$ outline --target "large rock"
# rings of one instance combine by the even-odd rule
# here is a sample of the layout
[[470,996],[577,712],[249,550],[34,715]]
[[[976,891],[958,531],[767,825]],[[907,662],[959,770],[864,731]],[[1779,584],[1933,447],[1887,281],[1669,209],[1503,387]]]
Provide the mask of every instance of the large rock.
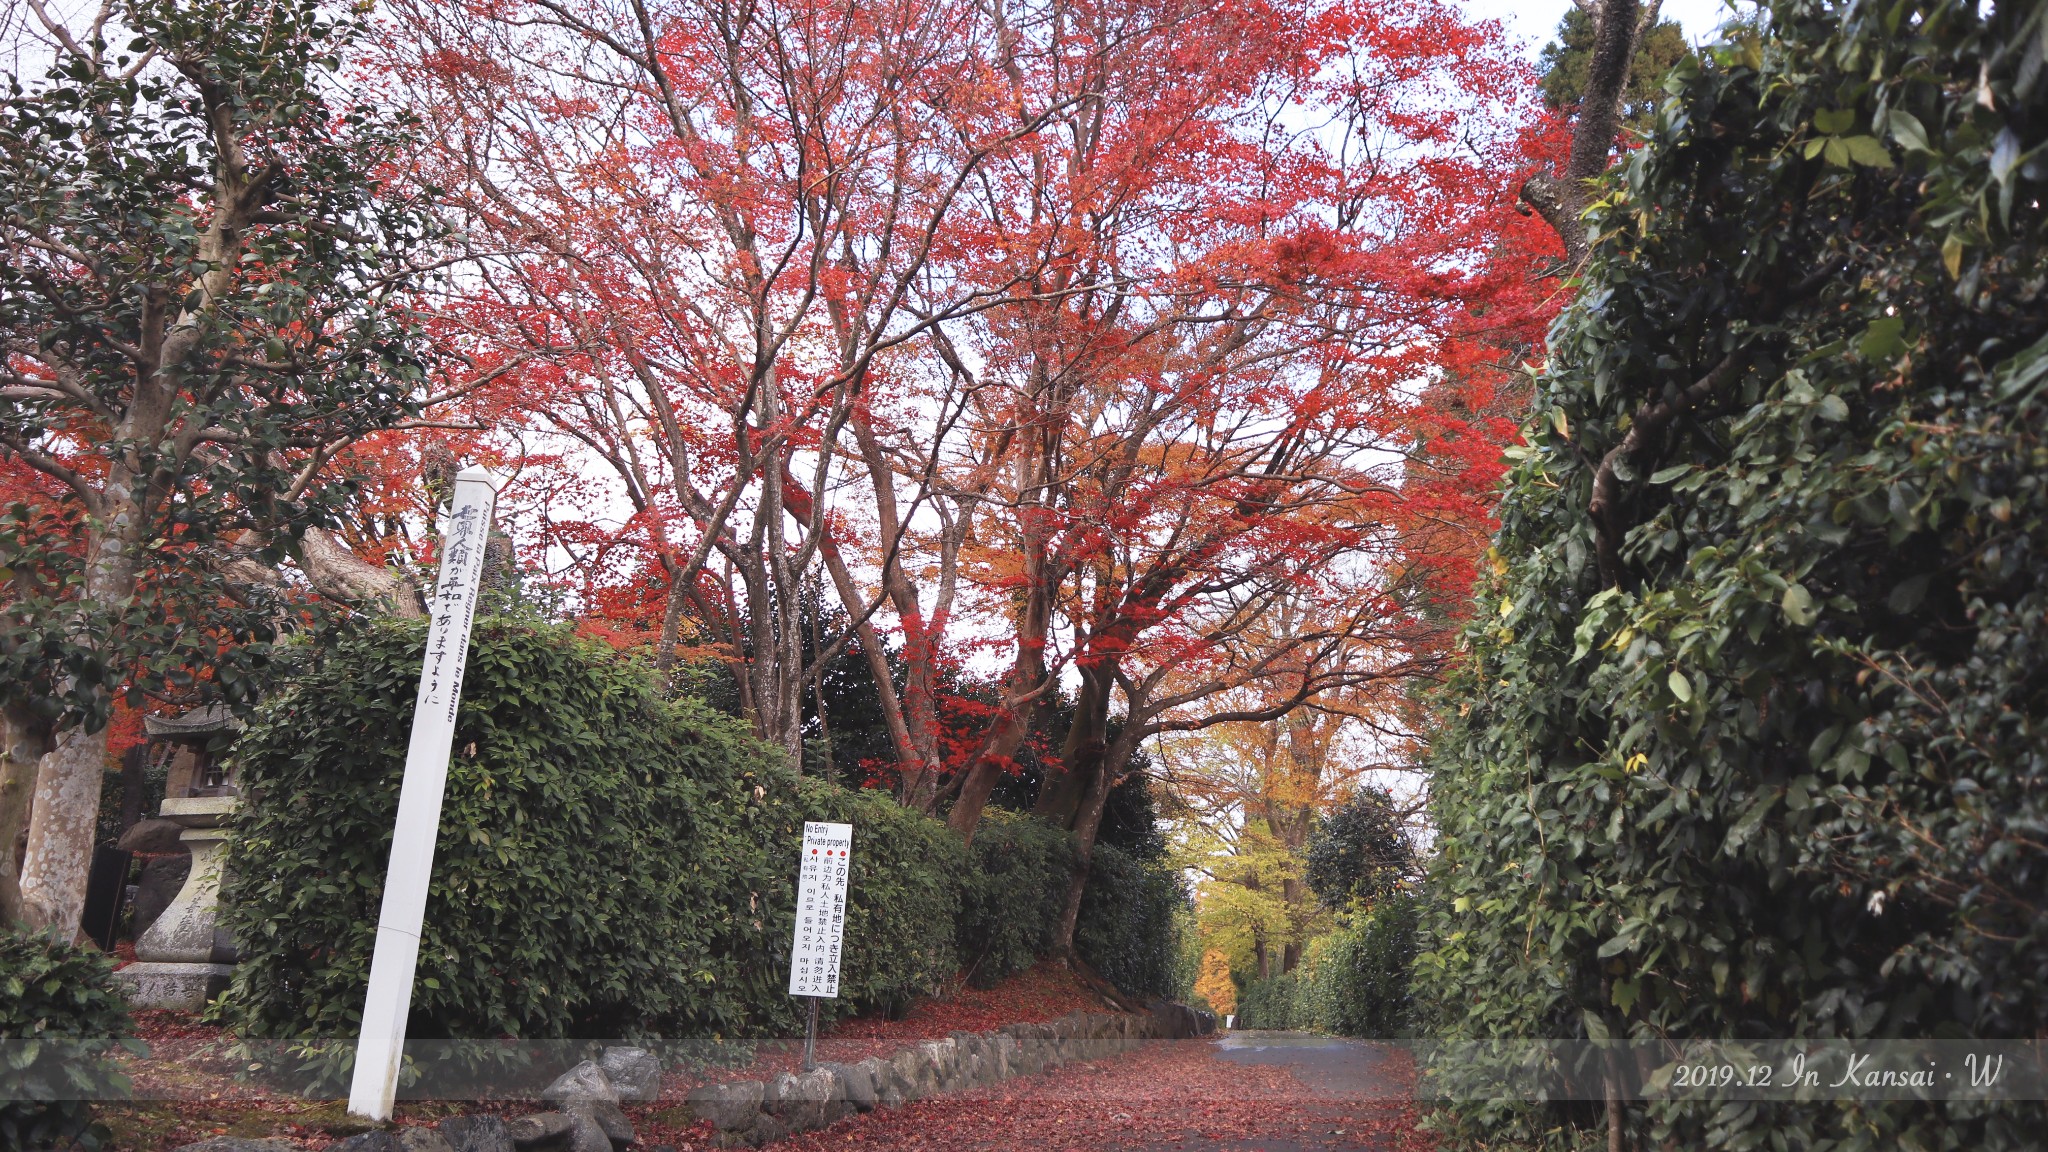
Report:
[[621,1096],[599,1064],[586,1059],[559,1077],[542,1093],[542,1099],[551,1103],[563,1104],[582,1101],[600,1101],[618,1104]]
[[566,1142],[575,1125],[574,1118],[567,1113],[552,1111],[533,1114],[506,1123],[507,1134],[517,1148],[522,1150],[558,1146]]
[[636,1143],[636,1134],[630,1121],[618,1104],[597,1100],[574,1102],[566,1107],[574,1115],[588,1118],[596,1124],[612,1146],[623,1147]]
[[735,1081],[701,1086],[690,1091],[687,1100],[691,1113],[699,1119],[707,1120],[720,1130],[736,1130],[748,1128],[760,1113],[764,1102],[764,1084],[758,1081]]
[[976,1086],[984,1082],[982,1063],[982,1038],[972,1032],[956,1031],[949,1035],[955,1047],[957,1069],[952,1090],[956,1090]]
[[115,846],[122,851],[148,855],[184,854],[186,850],[181,841],[185,826],[173,820],[160,817],[140,821],[121,834]]
[[174,855],[145,861],[131,906],[130,937],[140,939],[182,890],[191,868],[190,853]]
[[920,1087],[923,1095],[952,1091],[958,1074],[959,1054],[955,1042],[950,1039],[925,1041],[916,1046],[923,1059],[923,1066],[920,1070]]
[[454,1152],[515,1152],[515,1146],[504,1120],[496,1115],[452,1116],[440,1122],[438,1129]]
[[644,1048],[619,1046],[605,1049],[597,1063],[614,1088],[620,1100],[643,1103],[655,1101],[659,1097],[662,1068],[659,1058]]
[[299,1146],[288,1140],[273,1138],[256,1139],[227,1136],[217,1136],[206,1140],[181,1146],[173,1152],[300,1152]]
[[907,1048],[898,1051],[889,1058],[892,1086],[905,1100],[917,1100],[928,1094],[928,1074],[929,1064],[919,1048]]
[[[595,1109],[608,1106],[603,1101],[584,1101],[573,1105],[569,1113],[573,1123],[565,1152],[614,1152],[614,1143],[604,1125],[597,1120],[593,1113]],[[629,1123],[625,1128],[630,1144],[631,1130]],[[608,1105],[616,1112],[616,1103]]]
[[451,1143],[436,1129],[417,1126],[405,1126],[394,1130],[394,1152],[454,1152]]
[[876,1105],[878,1097],[871,1073],[866,1066],[840,1063],[828,1063],[820,1066],[829,1070],[837,1081],[842,1099],[849,1105],[860,1112],[872,1111]]
[[741,1143],[758,1146],[772,1143],[799,1130],[792,1127],[785,1118],[765,1113],[757,1113],[749,1127],[732,1131],[725,1136],[726,1143]]
[[354,1135],[329,1145],[327,1152],[454,1152],[453,1146],[438,1130],[423,1127],[402,1126],[397,1128],[373,1130]]
[[764,1088],[763,1111],[784,1121],[792,1132],[822,1128],[837,1120],[849,1110],[843,1086],[830,1068],[821,1066],[800,1074],[778,1073]]

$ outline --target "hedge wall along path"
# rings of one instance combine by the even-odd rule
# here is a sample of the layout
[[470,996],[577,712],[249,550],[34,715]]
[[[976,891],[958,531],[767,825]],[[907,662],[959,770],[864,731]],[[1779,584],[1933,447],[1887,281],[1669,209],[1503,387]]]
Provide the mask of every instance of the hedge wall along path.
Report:
[[[790,883],[776,846],[788,842],[796,812],[762,752],[734,723],[690,702],[662,702],[647,675],[607,650],[559,631],[488,618],[476,628],[447,787],[410,1027],[418,1037],[524,1037],[745,1032],[778,986],[789,912],[773,917]],[[349,1035],[356,1029],[366,979],[424,639],[423,625],[385,621],[334,640],[267,709],[238,746],[248,798],[231,855],[225,902],[243,954],[224,1014],[238,1029],[255,1036]]]
[[[1599,235],[1580,298],[1551,332],[1550,358],[1501,508],[1497,567],[1466,635],[1472,658],[1431,748],[1440,894],[1417,975],[1445,1036],[1828,1037],[2048,1035],[2048,753],[2048,214],[2048,4],[1943,0],[1873,4],[1772,0],[1755,32],[1678,67],[1644,145],[1621,165],[1588,221]],[[2040,1148],[2042,1106],[1861,1101],[1811,1106],[1674,1102],[1629,1107],[1632,1132],[1653,1147]],[[1471,1103],[1455,1117],[1473,1144],[1562,1143],[1559,1120],[1599,1126],[1600,1117]]]

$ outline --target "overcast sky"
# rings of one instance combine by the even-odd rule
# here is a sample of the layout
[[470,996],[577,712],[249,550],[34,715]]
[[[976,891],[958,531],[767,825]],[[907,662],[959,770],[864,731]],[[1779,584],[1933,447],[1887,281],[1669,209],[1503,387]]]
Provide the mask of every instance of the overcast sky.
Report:
[[[1522,38],[1532,59],[1553,34],[1564,13],[1571,5],[1571,0],[1464,0],[1464,8],[1472,17],[1499,19],[1515,34]],[[1679,22],[1688,40],[1696,43],[1708,36],[1732,11],[1722,0],[1663,0],[1661,17]]]

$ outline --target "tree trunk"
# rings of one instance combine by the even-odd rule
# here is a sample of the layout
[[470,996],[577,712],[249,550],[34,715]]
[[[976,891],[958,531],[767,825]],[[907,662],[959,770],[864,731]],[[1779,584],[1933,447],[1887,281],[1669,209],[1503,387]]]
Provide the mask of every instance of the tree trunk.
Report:
[[997,720],[991,732],[985,736],[982,748],[967,773],[948,817],[948,826],[970,844],[987,801],[1004,769],[1004,763],[1010,759],[1020,745],[1028,729],[1027,714],[1019,710],[1007,710]]
[[1028,731],[1030,714],[1037,709],[1037,700],[1046,686],[1045,643],[1051,619],[1051,592],[1042,578],[1030,580],[1019,619],[1016,660],[1005,688],[1006,706],[983,739],[982,748],[967,772],[948,818],[949,827],[970,843],[989,795]]
[[1076,928],[1108,795],[1135,750],[1136,724],[1128,725],[1109,749],[1097,751],[1094,770],[1072,829],[1077,850],[1054,947],[1057,954],[1072,956]]
[[1563,171],[1555,174],[1540,172],[1526,180],[1520,198],[1536,210],[1563,242],[1570,265],[1579,265],[1588,254],[1585,227],[1579,218],[1592,201],[1587,182],[1603,173],[1620,128],[1620,114],[1636,47],[1645,25],[1655,20],[1660,4],[1652,3],[1646,9],[1640,0],[1601,0],[1595,15],[1595,34],[1585,90],[1579,106],[1571,150]]
[[26,833],[39,763],[51,748],[51,723],[35,714],[23,701],[0,707],[0,924],[17,923],[23,918],[20,885],[21,851]]
[[1058,827],[1076,829],[1094,782],[1104,769],[1111,688],[1108,670],[1083,668],[1072,725],[1064,739],[1058,765],[1047,765],[1039,796],[1034,806],[1034,814]]
[[107,756],[109,730],[105,726],[92,733],[75,727],[60,735],[53,750],[43,758],[36,781],[28,844],[21,877],[22,921],[33,929],[51,930],[67,941],[77,934],[83,909]]
[[411,619],[425,618],[426,612],[420,590],[387,568],[369,563],[356,555],[325,529],[311,527],[299,540],[299,558],[308,580],[316,590],[331,599],[353,606],[380,605],[397,617]]
[[[23,922],[34,928],[54,930],[66,940],[75,936],[80,924],[93,851],[104,774],[107,768],[109,730],[104,725],[92,732],[75,727],[57,735],[55,746],[40,762],[32,803],[27,849],[19,878]],[[88,533],[85,596],[103,606],[116,607],[131,603],[135,594],[144,513],[124,496],[135,489],[134,479],[118,466],[112,472],[106,489],[111,515]]]

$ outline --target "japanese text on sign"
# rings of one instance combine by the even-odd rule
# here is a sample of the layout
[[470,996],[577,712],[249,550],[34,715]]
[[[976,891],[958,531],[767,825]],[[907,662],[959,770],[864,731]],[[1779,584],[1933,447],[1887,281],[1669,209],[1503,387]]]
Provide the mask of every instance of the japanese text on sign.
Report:
[[833,998],[837,996],[852,834],[850,823],[806,823],[802,845],[789,991],[790,995]]
[[456,506],[444,524],[440,577],[435,590],[423,678],[416,706],[421,713],[440,711],[451,724],[457,713],[473,614],[481,580],[485,541],[490,515],[489,504],[479,504],[472,494],[459,493]]

